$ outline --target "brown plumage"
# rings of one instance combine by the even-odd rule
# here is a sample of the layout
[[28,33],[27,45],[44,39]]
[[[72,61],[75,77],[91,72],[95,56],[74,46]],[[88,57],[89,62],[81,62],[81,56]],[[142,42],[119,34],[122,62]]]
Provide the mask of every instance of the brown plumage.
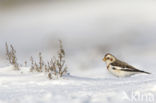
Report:
[[[124,71],[135,72],[140,72],[148,74],[151,74],[148,72],[144,72],[146,71],[139,70],[134,67],[130,65],[125,62],[121,61],[117,59],[115,62],[111,63],[112,66],[116,66],[121,67],[126,69],[122,69],[120,70]],[[127,69],[125,68],[129,68]]]
[[133,75],[138,73],[142,73],[151,74],[148,72],[137,69],[134,67],[125,62],[122,61],[116,58],[116,57],[109,53],[107,53],[103,59],[106,63],[108,71],[109,71],[116,76],[121,77],[123,77]]

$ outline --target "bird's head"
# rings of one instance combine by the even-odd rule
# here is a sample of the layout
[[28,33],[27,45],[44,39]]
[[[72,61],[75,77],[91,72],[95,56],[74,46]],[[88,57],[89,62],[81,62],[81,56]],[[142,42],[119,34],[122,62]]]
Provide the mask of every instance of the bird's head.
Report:
[[104,56],[103,61],[106,62],[108,64],[113,63],[116,59],[116,57],[109,53],[108,53]]

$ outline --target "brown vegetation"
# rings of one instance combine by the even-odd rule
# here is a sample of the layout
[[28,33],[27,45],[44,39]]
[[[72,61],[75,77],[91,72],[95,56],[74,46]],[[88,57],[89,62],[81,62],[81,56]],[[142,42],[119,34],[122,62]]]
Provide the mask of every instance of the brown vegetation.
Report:
[[6,47],[6,52],[7,60],[8,60],[10,64],[14,66],[15,70],[19,70],[19,64],[17,62],[16,51],[13,46],[13,45],[8,46],[7,42],[5,45]]
[[[30,58],[31,65],[30,70],[30,72],[42,72],[47,73],[49,79],[53,79],[56,78],[61,77],[65,74],[67,73],[67,66],[65,66],[65,52],[63,48],[63,45],[61,40],[59,40],[59,48],[58,53],[56,57],[54,55],[53,59],[52,57],[50,61],[45,62],[43,59],[42,53],[40,52],[39,51],[38,58],[39,58],[38,62],[33,59],[33,57]],[[19,64],[17,62],[16,52],[13,46],[11,44],[10,46],[10,50],[8,45],[6,42],[6,55],[9,62],[9,63],[15,67],[15,70],[19,70]],[[27,61],[24,62],[25,66],[27,66]]]
[[48,78],[51,79],[61,77],[65,74],[67,73],[67,67],[65,65],[65,52],[63,48],[62,42],[60,39],[59,44],[59,48],[57,57],[53,57],[50,61],[46,62],[44,62],[41,51],[39,54],[39,61],[38,63],[34,61],[33,57],[30,58],[31,62],[31,67],[30,71],[33,72],[43,72],[48,73]]

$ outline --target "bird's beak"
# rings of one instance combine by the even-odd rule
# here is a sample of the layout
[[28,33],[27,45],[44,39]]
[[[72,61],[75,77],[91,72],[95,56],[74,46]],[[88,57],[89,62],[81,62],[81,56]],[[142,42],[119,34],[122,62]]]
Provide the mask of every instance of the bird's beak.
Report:
[[103,59],[104,63],[106,60],[105,56]]

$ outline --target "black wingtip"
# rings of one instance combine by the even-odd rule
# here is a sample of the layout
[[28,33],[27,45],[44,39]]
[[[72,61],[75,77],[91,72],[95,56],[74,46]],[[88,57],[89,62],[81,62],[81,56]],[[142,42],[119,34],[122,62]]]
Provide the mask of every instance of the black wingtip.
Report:
[[152,74],[151,73],[143,71],[142,72],[143,73],[148,74]]

